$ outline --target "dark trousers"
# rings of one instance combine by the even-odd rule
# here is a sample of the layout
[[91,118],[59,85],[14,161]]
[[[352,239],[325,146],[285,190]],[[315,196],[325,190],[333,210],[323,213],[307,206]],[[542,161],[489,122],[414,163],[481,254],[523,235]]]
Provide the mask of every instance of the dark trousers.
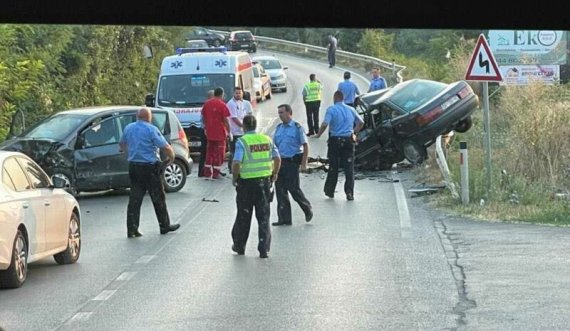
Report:
[[306,215],[310,213],[312,208],[310,203],[300,188],[299,169],[301,161],[302,155],[300,154],[292,158],[282,158],[281,168],[280,168],[277,181],[275,183],[275,191],[278,205],[277,209],[278,213],[278,220],[283,223],[292,224],[292,220],[291,205],[289,197],[289,192],[293,200],[297,202],[305,214]]
[[241,137],[241,135],[237,136],[233,136],[233,138],[230,143],[230,156],[228,160],[228,166],[230,175],[232,172],[231,168],[232,168],[233,157],[235,152],[235,147],[237,140],[237,139]]
[[160,228],[169,228],[170,222],[165,199],[165,193],[162,180],[162,172],[160,163],[151,164],[131,163],[129,165],[130,190],[129,199],[127,210],[127,230],[129,234],[138,231],[141,205],[145,194],[148,191],[152,201],[154,209]]
[[236,195],[237,215],[231,233],[234,245],[239,250],[245,250],[250,230],[252,217],[254,209],[258,225],[258,251],[261,253],[269,252],[271,241],[271,235],[269,223],[270,215],[270,182],[269,178],[249,179],[240,179],[236,188]]
[[350,137],[333,137],[328,138],[328,148],[329,168],[324,187],[325,194],[329,195],[333,195],[335,190],[338,179],[338,171],[341,164],[343,168],[345,176],[344,190],[346,194],[354,194],[354,158],[355,146]]
[[328,51],[328,59],[330,67],[335,66],[336,58],[335,54],[336,52],[336,48],[329,48]]
[[313,101],[311,102],[307,102],[305,103],[307,118],[308,130],[308,134],[310,135],[317,134],[319,130],[319,117],[320,101]]
[[198,177],[202,177],[203,175],[203,170],[205,162],[206,157],[207,145],[207,139],[203,129],[200,129],[200,140],[201,144],[200,151],[200,156],[198,172]]

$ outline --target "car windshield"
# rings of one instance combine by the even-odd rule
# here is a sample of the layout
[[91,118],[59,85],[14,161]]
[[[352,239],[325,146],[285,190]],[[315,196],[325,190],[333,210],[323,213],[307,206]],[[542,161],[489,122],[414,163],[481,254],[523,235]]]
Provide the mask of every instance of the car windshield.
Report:
[[159,84],[159,89],[157,101],[159,106],[174,107],[185,107],[203,105],[209,90],[213,90],[218,87],[222,87],[226,91],[225,96],[227,100],[232,97],[231,91],[233,91],[235,78],[235,74],[195,74],[191,75],[174,75],[161,77]]
[[88,117],[88,115],[74,114],[58,114],[47,118],[40,122],[21,134],[21,137],[37,139],[49,139],[58,141],[62,140],[70,134]]
[[438,82],[418,80],[402,85],[399,89],[397,85],[392,92],[393,94],[390,101],[400,108],[407,112],[409,112],[426,103],[446,88],[446,84]]
[[240,38],[249,39],[251,38],[251,33],[247,32],[243,32],[241,33],[236,33],[235,36],[236,38]]
[[272,69],[280,69],[281,67],[281,65],[279,61],[274,59],[262,59],[264,60],[259,60],[259,62],[263,67],[265,70]]

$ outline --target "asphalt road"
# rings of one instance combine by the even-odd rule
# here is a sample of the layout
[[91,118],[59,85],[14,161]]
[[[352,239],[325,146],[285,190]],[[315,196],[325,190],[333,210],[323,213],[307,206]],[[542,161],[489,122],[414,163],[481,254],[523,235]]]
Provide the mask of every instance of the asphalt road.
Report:
[[[323,194],[324,171],[302,174],[301,186],[312,203],[315,213],[314,220],[307,224],[299,207],[293,202],[293,227],[272,227],[272,246],[269,259],[259,259],[257,251],[257,227],[254,219],[245,257],[231,252],[231,229],[235,214],[235,192],[228,177],[211,182],[197,177],[195,168],[184,189],[166,196],[172,222],[182,224],[179,231],[161,236],[149,198],[144,201],[140,230],[145,236],[135,239],[126,239],[126,220],[127,192],[111,192],[85,195],[79,199],[82,210],[82,252],[78,263],[61,267],[48,258],[31,265],[27,281],[21,289],[0,291],[0,329],[9,330],[396,330],[456,329],[471,330],[568,330],[570,305],[568,252],[570,247],[568,228],[531,225],[481,222],[449,216],[429,209],[421,198],[414,198],[406,190],[414,184],[410,171],[374,173],[356,180],[355,201],[346,201],[342,190],[343,178],[341,174],[334,200]],[[278,104],[291,103],[297,120],[307,123],[299,91],[313,71],[325,85],[321,119],[342,76],[343,68],[328,69],[327,64],[302,61],[284,55],[280,58],[289,66],[290,87],[288,93],[275,93],[273,98],[259,105],[260,128],[269,133],[273,133]],[[311,156],[326,155],[325,139],[310,139]],[[272,221],[276,221],[276,204],[272,204]],[[355,78],[364,91],[367,85]]]

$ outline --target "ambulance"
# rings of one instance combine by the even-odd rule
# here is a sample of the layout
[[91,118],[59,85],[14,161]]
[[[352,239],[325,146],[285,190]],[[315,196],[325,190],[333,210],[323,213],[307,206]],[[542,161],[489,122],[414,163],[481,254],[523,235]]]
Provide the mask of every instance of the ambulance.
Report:
[[254,80],[253,65],[249,53],[242,51],[229,51],[224,47],[211,47],[209,48],[178,48],[175,55],[165,57],[162,62],[157,85],[156,95],[148,94],[145,100],[146,106],[168,109],[174,112],[180,121],[188,138],[191,153],[198,153],[200,149],[201,109],[206,99],[208,91],[221,86],[224,90],[224,101],[229,101],[233,96],[235,86],[241,87],[245,95],[253,96],[250,100],[254,109],[257,107],[254,88]]

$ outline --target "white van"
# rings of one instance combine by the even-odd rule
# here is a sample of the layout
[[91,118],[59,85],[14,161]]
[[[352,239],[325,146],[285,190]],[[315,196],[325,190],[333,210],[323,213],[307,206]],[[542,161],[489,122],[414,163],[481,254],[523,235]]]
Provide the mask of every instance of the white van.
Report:
[[239,51],[229,51],[224,47],[213,47],[211,48],[178,48],[175,55],[165,57],[162,62],[157,87],[156,95],[148,94],[145,100],[145,104],[150,107],[170,109],[176,114],[187,134],[190,150],[193,154],[199,152],[200,143],[201,115],[201,108],[206,99],[208,91],[220,87],[224,88],[226,102],[233,97],[234,87],[239,86],[244,92],[245,97],[248,93],[254,110],[257,105],[255,96],[253,66],[250,56],[247,52]]

